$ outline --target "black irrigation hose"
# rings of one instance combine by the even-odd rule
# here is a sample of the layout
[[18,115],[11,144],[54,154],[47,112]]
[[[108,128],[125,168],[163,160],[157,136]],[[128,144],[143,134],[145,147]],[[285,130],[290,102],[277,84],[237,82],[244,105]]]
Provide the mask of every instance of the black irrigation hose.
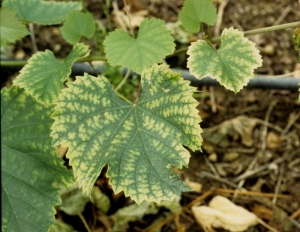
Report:
[[[277,78],[277,77],[272,78],[272,77],[255,76],[254,78],[250,80],[246,88],[250,88],[273,89],[277,89],[295,91],[299,89],[298,83],[300,82],[300,78],[286,77]],[[209,77],[206,77],[200,80],[197,79],[186,70],[180,69],[173,69],[174,72],[181,72],[184,79],[191,81],[191,85],[196,87],[207,86],[220,86],[220,84],[215,80]],[[83,75],[83,73],[87,73],[91,75],[96,75],[93,69],[88,65],[84,63],[74,63],[72,70],[72,76]],[[23,66],[1,66],[1,72],[5,71],[19,71]],[[103,73],[106,69],[106,65],[96,66],[96,71],[99,73]],[[126,73],[127,69],[124,69],[123,72]]]
[[[298,84],[300,82],[300,78],[286,77],[276,78],[268,77],[268,78],[261,76],[257,76],[250,80],[246,88],[250,88],[273,89],[279,89],[286,90],[297,91],[299,87]],[[215,80],[209,77],[206,77],[200,80],[197,79],[186,70],[180,69],[173,69],[174,72],[181,72],[184,79],[191,81],[191,85],[196,87],[207,86],[220,86],[220,84]],[[94,71],[90,66],[83,63],[75,63],[72,68],[72,75],[83,75],[84,72],[88,73],[92,75],[96,75]],[[97,72],[101,73],[105,71],[106,66],[97,66],[96,68]],[[124,74],[128,71],[124,68]]]

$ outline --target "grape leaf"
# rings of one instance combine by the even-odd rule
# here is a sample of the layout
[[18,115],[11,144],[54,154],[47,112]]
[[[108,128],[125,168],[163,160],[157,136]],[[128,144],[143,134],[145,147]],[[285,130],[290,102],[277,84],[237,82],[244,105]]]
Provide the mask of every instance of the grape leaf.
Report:
[[81,11],[82,7],[81,3],[77,2],[56,2],[52,1],[34,0],[3,0],[3,6],[10,8],[16,11],[18,18],[26,20],[28,22],[35,23],[43,25],[49,25],[58,24],[64,21],[68,12],[71,11]]
[[91,38],[92,37],[94,33],[96,28],[95,26],[95,22],[92,15],[90,13],[86,13],[75,11],[71,11],[73,12],[69,12],[66,18],[66,20],[64,24],[61,28],[61,32],[66,41],[72,44],[78,43],[82,35],[83,36],[87,38]]
[[162,62],[162,59],[169,54],[173,54],[175,47],[174,38],[170,35],[170,31],[168,31],[164,25],[164,21],[157,19],[144,19],[141,23],[138,35],[139,36],[135,39],[129,36],[124,30],[120,29],[110,33],[106,38],[104,42],[104,49],[109,63],[114,66],[118,65],[129,68],[138,73],[141,73],[143,69],[148,68],[156,63]]
[[20,39],[29,34],[29,33],[24,24],[20,21],[19,21],[15,15],[16,14],[13,10],[4,8],[0,8],[0,19],[1,23],[0,28],[0,46],[4,46],[8,43],[14,43],[15,41]]
[[69,146],[67,155],[69,159],[79,186],[85,193],[89,194],[94,183],[104,165],[108,163],[109,167],[107,174],[110,178],[110,182],[115,192],[123,191],[139,204],[144,200],[153,201],[170,200],[183,191],[190,190],[173,171],[172,167],[180,168],[188,165],[189,153],[182,145],[188,146],[193,150],[199,149],[202,141],[200,134],[201,130],[198,124],[201,120],[195,108],[198,104],[191,94],[196,88],[189,86],[189,81],[184,81],[179,74],[173,73],[166,65],[154,66],[142,72],[142,95],[136,104],[127,103],[117,97],[111,85],[105,77],[101,76],[95,78],[87,74],[83,77],[78,77],[74,83],[68,83],[69,88],[65,88],[59,96],[53,117],[55,121],[52,128],[53,145]]
[[210,26],[214,25],[217,20],[218,15],[217,17],[216,9],[214,5],[211,0],[185,0],[182,10],[179,13],[179,18],[182,23],[182,24],[187,31],[192,33],[196,33],[200,31],[200,24],[201,22],[205,23]]
[[28,61],[28,64],[20,71],[20,75],[15,79],[14,84],[25,89],[29,93],[40,102],[48,104],[53,102],[57,97],[63,87],[63,83],[69,76],[71,72],[71,68],[74,62],[79,58],[84,57],[89,55],[89,51],[88,46],[80,43],[74,46],[71,52],[67,58],[63,61],[56,59],[51,51],[47,50],[44,52],[39,52],[31,57]]
[[262,60],[258,50],[255,47],[256,44],[243,37],[243,33],[233,28],[224,29],[221,36],[221,47],[217,50],[210,45],[205,41],[202,40],[192,43],[187,52],[189,56],[187,66],[192,74],[199,79],[207,76],[211,76],[211,78],[217,79],[224,87],[237,93],[239,91],[248,83],[249,79],[253,78],[253,70],[262,65]]
[[53,107],[48,107],[42,104],[38,103],[22,89],[14,86],[9,89],[5,88],[1,90],[1,159],[2,225],[2,231],[38,231],[44,232],[48,230],[49,226],[55,222],[54,216],[55,212],[54,206],[61,203],[59,196],[59,187],[61,184],[66,185],[73,181],[72,172],[68,170],[62,165],[62,161],[56,154],[55,149],[51,147],[50,127],[53,122],[49,115],[53,112]]

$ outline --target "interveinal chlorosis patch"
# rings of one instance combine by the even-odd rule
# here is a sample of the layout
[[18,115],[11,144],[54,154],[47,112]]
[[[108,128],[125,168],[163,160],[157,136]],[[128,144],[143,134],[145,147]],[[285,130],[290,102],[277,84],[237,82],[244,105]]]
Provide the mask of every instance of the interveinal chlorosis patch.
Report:
[[174,38],[170,35],[170,31],[164,26],[164,21],[157,19],[144,19],[141,23],[139,31],[137,38],[133,38],[122,29],[118,29],[107,36],[104,42],[104,49],[109,63],[114,66],[119,65],[126,67],[138,73],[141,73],[143,69],[148,68],[156,63],[162,62],[163,58],[164,58],[168,55],[173,53],[175,48]]
[[20,39],[29,34],[29,33],[24,24],[15,16],[16,14],[13,10],[5,8],[1,8],[0,11],[0,22],[1,20],[0,29],[0,46],[4,46],[8,43],[14,43],[15,41]]
[[49,115],[53,112],[53,107],[49,107],[42,104],[38,103],[28,94],[24,90],[14,86],[9,89],[5,88],[1,89],[1,171],[2,231],[12,231],[16,232],[31,231],[43,232],[48,230],[49,226],[55,222],[54,214],[56,213],[54,206],[60,204],[59,191],[59,186],[68,184],[73,181],[72,172],[69,172],[62,164],[63,161],[56,155],[55,149],[51,147],[50,128],[53,122]]
[[77,11],[71,11],[73,12],[69,12],[66,18],[66,20],[64,24],[61,28],[61,32],[66,41],[72,44],[79,42],[80,38],[83,36],[87,38],[91,38],[92,37],[94,33],[96,28],[95,26],[95,22],[92,15],[89,12],[85,13]]
[[216,9],[214,5],[211,0],[185,0],[182,9],[179,13],[179,18],[182,23],[182,24],[187,31],[193,33],[198,33],[200,30],[200,23],[205,23],[210,26],[214,25],[217,20],[217,16]]
[[89,51],[88,46],[80,43],[74,46],[71,52],[67,58],[62,61],[57,59],[51,51],[47,50],[44,52],[39,52],[31,57],[28,61],[28,64],[24,66],[19,75],[14,82],[15,85],[23,88],[35,98],[40,102],[48,104],[53,102],[58,96],[60,92],[63,87],[63,83],[69,76],[71,72],[71,68],[73,64],[78,58],[85,57],[89,55]]
[[142,94],[137,104],[130,104],[118,98],[108,80],[102,76],[92,77],[87,74],[83,77],[77,77],[76,82],[68,84],[69,88],[64,89],[58,99],[53,117],[55,121],[52,128],[53,145],[60,145],[70,147],[67,154],[79,185],[88,195],[101,170],[106,163],[109,167],[107,175],[115,192],[123,191],[139,204],[144,200],[159,202],[163,200],[170,200],[184,191],[190,190],[173,171],[173,167],[181,168],[188,165],[190,153],[181,145],[187,146],[193,150],[198,150],[202,144],[201,131],[199,125],[200,119],[195,108],[199,103],[191,96],[195,88],[189,86],[189,82],[182,79],[179,74],[174,73],[165,65],[155,66],[142,72]]
[[13,9],[17,14],[18,18],[23,19],[30,23],[35,23],[43,25],[49,25],[58,24],[64,21],[68,12],[71,11],[81,11],[82,7],[81,3],[77,2],[57,2],[53,1],[35,0],[3,0],[3,6],[9,8]]
[[244,87],[253,76],[254,69],[262,65],[262,60],[258,49],[255,48],[255,43],[251,42],[247,38],[243,37],[243,33],[233,28],[224,29],[221,36],[221,47],[217,50],[210,45],[205,41],[199,41],[192,43],[187,52],[189,56],[187,66],[192,74],[199,79],[208,76],[218,80],[224,87],[237,93]]

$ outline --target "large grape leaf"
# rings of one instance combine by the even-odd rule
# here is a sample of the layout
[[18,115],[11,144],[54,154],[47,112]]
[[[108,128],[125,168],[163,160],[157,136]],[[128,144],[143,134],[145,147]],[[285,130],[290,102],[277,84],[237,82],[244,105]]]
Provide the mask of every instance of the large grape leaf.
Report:
[[109,167],[107,174],[110,178],[110,182],[115,192],[123,191],[139,204],[144,200],[151,201],[171,200],[183,191],[190,190],[173,171],[173,167],[181,168],[188,165],[189,153],[182,145],[188,146],[193,150],[199,149],[202,143],[201,130],[198,124],[200,119],[195,108],[198,104],[191,94],[196,89],[189,86],[189,82],[182,79],[179,74],[174,73],[165,65],[155,66],[142,72],[142,94],[137,104],[130,104],[118,98],[108,80],[102,76],[92,77],[87,74],[83,77],[78,77],[74,83],[68,83],[69,88],[63,90],[57,101],[56,111],[53,116],[55,120],[52,129],[53,145],[69,146],[67,155],[73,168],[78,183],[85,193],[90,193],[92,187],[101,170],[106,163]]
[[86,13],[75,11],[71,11],[73,12],[69,12],[66,18],[66,20],[64,24],[61,28],[61,32],[63,36],[69,43],[74,44],[78,42],[79,42],[80,38],[83,36],[87,38],[91,38],[92,37],[94,33],[96,28],[95,26],[95,22],[92,15],[88,12]]
[[4,46],[8,43],[13,43],[17,40],[20,39],[29,34],[29,33],[24,24],[20,21],[18,19],[15,15],[16,14],[13,10],[4,8],[0,8],[0,19],[1,23],[0,28],[0,46]]
[[57,2],[53,1],[35,0],[3,0],[3,6],[10,8],[16,11],[19,18],[25,20],[29,22],[45,25],[49,25],[58,24],[64,21],[68,12],[71,11],[78,11],[82,9],[82,6],[80,2]]
[[63,83],[69,76],[71,72],[71,68],[74,62],[79,58],[84,57],[89,55],[89,51],[88,46],[80,43],[74,46],[71,52],[67,58],[63,61],[56,59],[54,55],[51,51],[47,50],[44,52],[39,52],[31,57],[28,61],[28,64],[20,71],[20,75],[15,79],[14,84],[25,89],[29,93],[40,102],[48,104],[53,102],[57,97],[63,87]]
[[205,41],[202,40],[192,43],[187,52],[189,56],[187,66],[189,68],[191,73],[199,79],[208,76],[218,80],[220,84],[236,93],[239,91],[248,83],[249,79],[253,78],[253,70],[262,65],[262,60],[258,49],[255,48],[255,43],[251,42],[247,38],[243,37],[243,33],[233,28],[224,29],[221,36],[221,47],[217,50]]
[[53,107],[48,107],[42,104],[37,103],[34,99],[23,90],[17,87],[13,87],[9,89],[4,88],[1,92],[1,169],[2,231],[17,232],[29,231],[42,232],[47,231],[50,225],[56,221],[54,217],[55,211],[54,206],[61,203],[59,195],[59,186],[62,184],[68,184],[72,179],[72,172],[68,170],[62,165],[62,161],[56,154],[55,149],[51,147],[50,127],[53,122],[50,115],[53,111]]
[[179,18],[182,23],[182,24],[186,30],[192,33],[196,33],[199,32],[200,28],[200,23],[203,22],[211,26],[214,25],[217,20],[218,15],[217,17],[216,9],[214,5],[211,0],[185,0],[182,10],[179,13]]
[[175,48],[174,38],[170,35],[170,31],[163,25],[164,21],[157,19],[144,19],[141,23],[138,35],[136,39],[129,36],[124,30],[120,29],[110,33],[106,38],[104,42],[104,49],[109,63],[114,66],[118,65],[129,68],[138,73],[141,73],[143,69],[148,68],[156,63],[162,62],[163,58],[168,55],[173,53]]

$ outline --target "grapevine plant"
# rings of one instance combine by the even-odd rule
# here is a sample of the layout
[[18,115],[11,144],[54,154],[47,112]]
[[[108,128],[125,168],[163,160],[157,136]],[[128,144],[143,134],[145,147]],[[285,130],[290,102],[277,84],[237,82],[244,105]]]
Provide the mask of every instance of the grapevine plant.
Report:
[[[173,72],[166,64],[162,64],[165,57],[176,53],[174,39],[162,20],[154,18],[142,20],[137,35],[118,29],[108,34],[103,43],[107,61],[111,66],[121,66],[140,74],[141,95],[135,103],[119,95],[104,75],[96,77],[88,74],[77,77],[75,81],[70,81],[71,67],[77,59],[83,60],[90,55],[90,48],[80,41],[81,37],[91,38],[95,32],[95,22],[90,12],[82,12],[82,5],[78,2],[61,2],[38,0],[4,0],[1,10],[1,46],[14,42],[29,34],[25,24],[51,25],[64,23],[61,29],[62,37],[74,46],[69,55],[63,60],[58,60],[50,50],[35,53],[28,61],[9,89],[5,87],[1,91],[1,128],[2,222],[2,231],[47,231],[50,225],[54,223],[55,206],[61,203],[59,195],[62,188],[76,182],[85,194],[89,195],[98,176],[104,166],[108,165],[107,175],[115,193],[122,191],[136,202],[171,200],[183,192],[192,190],[183,183],[173,169],[188,166],[190,154],[187,148],[194,151],[201,149],[202,140],[201,136],[200,119],[196,109],[198,102],[191,96],[196,89],[190,86],[188,81],[182,79],[180,73]],[[194,42],[185,50],[189,56],[187,66],[190,72],[199,79],[209,75],[225,87],[237,93],[244,87],[253,76],[253,70],[262,65],[262,59],[254,43],[244,37],[244,33],[233,28],[223,30],[220,38],[214,40],[207,37]],[[211,0],[185,0],[179,18],[184,28],[191,33],[204,32],[203,25],[213,26],[217,19],[216,9]],[[67,169],[55,152],[58,145],[68,148],[67,157],[73,170]],[[215,48],[213,41],[221,43],[219,49]],[[289,25],[293,27],[299,26],[299,22]]]

